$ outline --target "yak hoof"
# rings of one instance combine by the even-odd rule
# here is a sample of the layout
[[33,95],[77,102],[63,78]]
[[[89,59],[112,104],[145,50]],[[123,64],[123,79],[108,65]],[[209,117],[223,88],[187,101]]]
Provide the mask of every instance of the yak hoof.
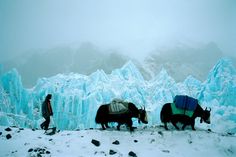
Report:
[[102,129],[105,130],[107,129],[102,125]]
[[134,128],[132,127],[130,127],[130,132],[133,132],[134,130]]
[[179,127],[174,127],[177,129],[175,130],[180,130]]

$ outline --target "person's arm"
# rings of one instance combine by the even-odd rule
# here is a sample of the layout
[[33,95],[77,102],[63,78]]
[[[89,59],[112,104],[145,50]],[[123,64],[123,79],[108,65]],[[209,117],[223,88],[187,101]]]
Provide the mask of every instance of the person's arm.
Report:
[[48,105],[49,115],[53,116],[53,113],[50,101],[48,101]]

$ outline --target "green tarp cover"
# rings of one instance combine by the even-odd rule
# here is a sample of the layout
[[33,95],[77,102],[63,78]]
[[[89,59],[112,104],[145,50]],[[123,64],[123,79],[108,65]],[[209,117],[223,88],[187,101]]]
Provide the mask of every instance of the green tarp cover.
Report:
[[175,114],[181,114],[191,117],[193,116],[194,111],[180,109],[176,107],[175,103],[171,103],[172,113]]

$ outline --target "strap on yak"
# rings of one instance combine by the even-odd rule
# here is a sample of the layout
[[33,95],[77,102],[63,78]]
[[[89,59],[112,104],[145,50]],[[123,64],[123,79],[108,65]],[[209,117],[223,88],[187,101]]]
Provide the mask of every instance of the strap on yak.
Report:
[[110,114],[120,114],[128,112],[128,102],[126,102],[122,100],[118,99],[114,99],[110,104],[109,106],[109,110]]

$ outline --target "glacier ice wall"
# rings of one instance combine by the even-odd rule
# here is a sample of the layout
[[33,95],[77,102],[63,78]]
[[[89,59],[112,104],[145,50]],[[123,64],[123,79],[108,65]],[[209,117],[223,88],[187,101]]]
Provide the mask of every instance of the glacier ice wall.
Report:
[[97,71],[88,76],[73,73],[67,74],[61,74],[48,78],[40,78],[32,89],[26,89],[22,86],[21,77],[15,69],[0,75],[0,125],[14,125],[23,127],[38,128],[43,119],[41,115],[41,104],[48,93],[52,93],[52,107],[54,111],[54,120],[57,126],[61,129],[81,129],[85,128],[96,127],[94,119],[98,108],[101,104],[108,103],[114,98],[118,98],[135,103],[139,108],[145,106],[148,111],[149,121],[149,125],[160,124],[160,111],[163,104],[168,102],[172,102],[175,95],[180,94],[188,95],[198,99],[203,107],[212,107],[212,116],[214,119],[212,127],[218,128],[217,123],[228,121],[227,125],[227,129],[236,132],[236,72],[235,68],[229,59],[223,57],[210,71],[206,81],[202,82],[189,75],[183,82],[177,82],[169,75],[165,69],[162,69],[160,73],[151,80],[145,81],[139,71],[131,61],[127,62],[122,68],[113,70],[111,74],[106,74],[102,69]]

